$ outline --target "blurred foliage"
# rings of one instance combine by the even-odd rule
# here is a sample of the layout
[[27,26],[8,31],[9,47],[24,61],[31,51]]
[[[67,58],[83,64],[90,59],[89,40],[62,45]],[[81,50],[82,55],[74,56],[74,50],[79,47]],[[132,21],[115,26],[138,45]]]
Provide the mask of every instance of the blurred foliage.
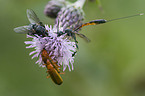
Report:
[[[49,24],[54,24],[54,20],[49,18],[45,17],[43,13],[44,7],[48,1],[46,0],[0,0],[0,24],[1,28],[0,43],[1,44],[0,51],[0,62],[1,60],[0,69],[0,96],[60,96],[145,96],[145,26],[145,16],[140,16],[132,18],[110,22],[102,25],[94,26],[88,26],[82,29],[81,33],[83,33],[91,39],[91,43],[85,43],[82,39],[78,38],[80,48],[76,57],[74,67],[75,65],[75,70],[71,72],[66,71],[64,75],[61,75],[64,81],[64,83],[60,86],[55,85],[51,80],[46,78],[46,72],[45,68],[42,68],[35,64],[36,59],[32,60],[28,53],[33,50],[28,50],[23,42],[28,40],[25,35],[20,34],[16,34],[13,30],[13,28],[19,26],[24,25],[29,23],[26,16],[26,9],[30,8],[34,10],[43,22]],[[102,18],[108,20],[116,18],[135,14],[145,12],[145,0],[100,0],[104,10],[104,14],[96,7],[96,3],[90,2],[87,1],[83,9],[84,9],[86,16],[85,22],[96,19]]]

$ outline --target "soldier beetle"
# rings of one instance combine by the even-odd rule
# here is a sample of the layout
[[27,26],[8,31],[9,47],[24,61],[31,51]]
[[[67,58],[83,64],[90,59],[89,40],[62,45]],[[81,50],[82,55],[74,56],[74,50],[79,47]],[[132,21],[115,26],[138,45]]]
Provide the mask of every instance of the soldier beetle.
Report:
[[56,84],[61,85],[63,82],[63,80],[60,75],[61,74],[60,71],[59,67],[61,67],[56,64],[58,63],[53,60],[52,59],[49,55],[45,49],[43,49],[42,52],[41,57],[42,55],[42,62],[43,60],[45,67],[46,65],[47,71],[48,74],[49,72],[49,76],[47,76],[47,78],[51,77],[51,78],[54,82]]

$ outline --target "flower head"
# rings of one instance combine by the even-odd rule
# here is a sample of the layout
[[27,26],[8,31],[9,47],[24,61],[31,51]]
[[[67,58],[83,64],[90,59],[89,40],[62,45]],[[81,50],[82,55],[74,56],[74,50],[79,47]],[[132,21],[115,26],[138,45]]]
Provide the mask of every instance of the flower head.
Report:
[[85,1],[86,0],[79,0],[74,3],[67,4],[67,6],[62,7],[60,11],[58,13],[58,17],[57,15],[56,21],[54,26],[57,27],[57,26],[62,27],[63,27],[64,31],[66,29],[70,29],[74,30],[75,29],[83,24],[84,17],[84,13],[82,9],[83,5]]
[[[73,55],[75,51],[76,53],[76,49],[75,42],[72,42],[67,39],[64,39],[65,34],[60,36],[61,37],[57,37],[57,34],[54,32],[57,32],[57,29],[56,28],[48,27],[48,25],[45,26],[45,27],[48,32],[49,36],[45,37],[41,37],[37,35],[33,36],[27,35],[28,38],[32,38],[32,41],[25,41],[25,44],[31,44],[25,48],[34,48],[35,50],[36,51],[32,51],[29,55],[35,54],[32,56],[32,60],[35,57],[39,57],[38,61],[36,63],[40,64],[40,66],[44,67],[44,62],[42,60],[41,53],[43,49],[47,50],[47,51],[51,57],[54,61],[57,61],[57,63],[60,67],[60,65],[63,66],[63,71],[68,67],[70,71],[73,70],[74,57]],[[64,30],[60,28],[59,31]]]

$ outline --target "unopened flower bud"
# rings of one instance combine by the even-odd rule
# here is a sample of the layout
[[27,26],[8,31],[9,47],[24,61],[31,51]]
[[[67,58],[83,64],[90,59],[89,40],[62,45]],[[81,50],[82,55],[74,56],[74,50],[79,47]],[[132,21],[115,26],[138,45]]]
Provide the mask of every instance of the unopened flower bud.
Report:
[[68,5],[67,7],[63,7],[59,13],[58,14],[57,18],[56,19],[55,26],[58,27],[63,27],[64,31],[66,29],[72,29],[73,30],[78,27],[82,25],[84,18],[84,13],[82,9],[83,8],[77,7],[73,4],[74,5]]
[[46,6],[45,5],[44,13],[45,15],[52,18],[56,18],[58,14],[58,13],[61,9],[61,8],[65,6],[65,1],[63,0],[51,0],[51,2],[50,0]]

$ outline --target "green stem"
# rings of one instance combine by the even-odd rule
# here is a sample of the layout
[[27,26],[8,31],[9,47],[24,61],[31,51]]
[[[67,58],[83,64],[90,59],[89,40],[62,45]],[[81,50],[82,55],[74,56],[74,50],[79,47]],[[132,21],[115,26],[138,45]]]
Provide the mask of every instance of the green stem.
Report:
[[75,7],[79,7],[82,8],[86,0],[79,0],[74,3]]

